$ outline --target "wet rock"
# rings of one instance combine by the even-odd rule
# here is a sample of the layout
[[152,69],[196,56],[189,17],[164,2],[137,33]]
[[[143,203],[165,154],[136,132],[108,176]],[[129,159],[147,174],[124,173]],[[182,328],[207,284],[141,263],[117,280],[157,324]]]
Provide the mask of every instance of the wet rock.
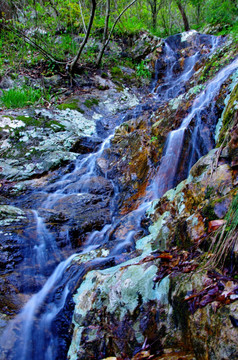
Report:
[[[88,232],[95,230],[100,230],[105,225],[111,223],[111,217],[109,203],[109,199],[98,195],[86,194],[80,193],[78,194],[66,195],[52,204],[52,210],[39,209],[39,213],[45,220],[48,227],[53,230],[56,234],[61,232],[61,236],[66,230],[66,235],[68,234],[70,241],[74,247],[80,246],[86,237]],[[56,239],[61,237],[56,235]]]
[[[68,355],[70,359],[82,359],[89,355],[97,357],[96,352],[99,351],[100,355],[122,356],[120,354],[132,355],[134,347],[142,345],[146,336],[149,343],[154,341],[158,337],[157,326],[152,316],[147,317],[142,312],[146,307],[146,303],[148,311],[159,317],[155,304],[159,297],[161,302],[166,301],[161,293],[159,294],[156,289],[153,289],[153,278],[156,272],[156,266],[148,264],[141,267],[131,264],[123,270],[118,267],[102,271],[95,271],[88,274],[86,280],[75,296],[75,300],[78,304],[75,310],[74,316],[75,330],[73,337],[74,338]],[[98,341],[99,338],[105,338],[105,344],[102,346]],[[107,318],[108,328],[105,328],[105,322]],[[160,348],[160,341],[155,347]],[[106,303],[102,299],[106,296]],[[105,337],[105,331],[107,331],[107,337]],[[83,345],[79,348],[79,344]]]
[[20,222],[27,217],[25,211],[10,205],[0,205],[0,226],[4,226],[9,225],[14,222]]
[[[185,262],[184,274],[178,273],[178,262],[175,258],[171,276],[162,278],[157,282],[157,274],[164,266],[159,259],[162,255],[154,260],[151,251],[158,250],[160,255],[162,250],[177,245],[184,249],[187,241],[188,247],[206,237],[209,214],[204,208],[217,198],[217,194],[230,203],[230,195],[233,191],[232,169],[221,161],[215,169],[211,167],[217,155],[217,150],[211,152],[194,165],[189,178],[165,194],[159,201],[155,201],[148,213],[153,223],[149,228],[149,235],[136,241],[137,250],[143,251],[143,255],[128,262],[110,269],[89,272],[74,298],[76,305],[74,313],[74,330],[73,339],[67,356],[71,359],[82,359],[88,356],[94,357],[119,356],[123,353],[130,358],[135,349],[141,349],[145,341],[152,355],[178,348],[192,351],[188,358],[204,359],[213,357],[214,359],[227,358],[237,353],[237,338],[235,334],[236,329],[229,318],[237,318],[237,307],[233,299],[234,289],[228,286],[227,279],[223,284],[213,285],[213,280],[208,277],[204,271],[187,275],[191,270]],[[98,343],[98,338],[104,338],[104,348]],[[223,303],[221,295],[228,297]],[[170,259],[168,252],[164,259]],[[200,294],[193,297],[194,293]],[[169,355],[164,357],[170,359]]]
[[0,89],[4,89],[5,90],[13,87],[14,85],[14,81],[8,76],[1,78],[0,85]]
[[74,192],[88,193],[97,195],[101,195],[104,197],[109,197],[113,195],[114,189],[112,183],[108,180],[103,177],[99,176],[97,177],[93,177],[80,181],[77,182],[67,186],[64,191],[64,192],[69,194]]
[[108,161],[105,159],[101,158],[97,158],[97,159],[96,163],[98,168],[103,175],[107,175],[106,174],[108,170]]
[[18,282],[17,278],[19,274],[17,275],[16,267],[21,263],[24,257],[25,248],[28,244],[24,244],[22,234],[24,233],[24,229],[29,225],[29,213],[21,209],[11,205],[0,205],[0,248],[1,252],[0,259],[0,305],[0,313],[4,313],[8,316],[17,313],[22,306],[23,300],[20,294],[19,288],[20,282]]
[[146,32],[142,32],[144,33],[141,33],[139,38],[134,41],[134,45],[131,51],[131,55],[135,60],[139,61],[143,59],[149,54],[153,52],[161,43],[161,39]]
[[95,78],[96,83],[96,87],[100,90],[107,90],[112,87],[114,87],[114,84],[108,79],[102,78],[102,77],[97,75]]
[[71,149],[72,152],[76,153],[85,154],[93,152],[96,152],[99,148],[102,141],[100,138],[92,137],[82,137],[78,140],[77,140]]
[[[192,274],[174,274],[170,279],[166,277],[159,284],[154,282],[154,276],[157,272],[156,268],[160,266],[158,262],[149,257],[147,262],[145,258],[139,258],[110,269],[101,271],[93,271],[88,274],[74,297],[76,304],[73,320],[74,326],[74,332],[72,342],[68,354],[69,360],[82,359],[87,356],[96,357],[114,356],[118,357],[122,356],[131,358],[134,350],[141,349],[145,345],[151,355],[166,353],[165,359],[175,359],[172,349],[184,350],[185,359],[195,359],[213,358],[218,360],[237,354],[237,343],[236,330],[229,318],[237,315],[237,307],[235,303],[219,307],[214,311],[216,304],[216,297],[213,297],[209,304],[200,306],[195,313],[191,313],[190,305],[187,300],[194,289],[198,294],[212,283],[204,273]],[[98,338],[104,338],[104,346],[100,345]],[[163,359],[163,355],[157,359]]]
[[54,76],[47,77],[43,77],[43,80],[46,88],[53,88],[53,90],[58,88],[63,84],[63,80],[61,76],[59,75],[52,75]]
[[[138,103],[138,98],[126,88],[119,92],[114,85],[110,90],[101,91],[97,89],[92,90],[91,95],[80,96],[72,97],[73,105],[69,103],[66,107],[61,110],[57,109],[44,109],[13,111],[6,111],[0,118],[0,123],[3,130],[0,140],[1,152],[1,160],[0,177],[13,180],[23,180],[42,175],[55,168],[59,167],[67,162],[75,160],[77,156],[75,152],[85,153],[99,148],[100,140],[95,137],[89,140],[90,136],[96,133],[96,122],[106,116],[115,115],[119,111],[134,105]],[[111,121],[115,126],[115,120]]]
[[[153,241],[149,240],[153,248],[165,249],[171,245],[171,240],[173,245],[188,247],[193,243],[206,236],[208,227],[209,220],[216,220],[217,216],[214,212],[220,202],[216,200],[218,195],[224,200],[220,203],[226,203],[226,208],[231,202],[233,191],[232,169],[227,165],[222,163],[211,173],[211,167],[216,158],[217,150],[212,150],[209,154],[200,159],[191,169],[189,178],[182,182],[174,189],[169,190],[155,205],[155,212],[152,207],[150,218],[153,222],[150,229],[153,237]],[[219,214],[224,216],[226,212],[225,210]],[[148,210],[149,215],[151,210]]]

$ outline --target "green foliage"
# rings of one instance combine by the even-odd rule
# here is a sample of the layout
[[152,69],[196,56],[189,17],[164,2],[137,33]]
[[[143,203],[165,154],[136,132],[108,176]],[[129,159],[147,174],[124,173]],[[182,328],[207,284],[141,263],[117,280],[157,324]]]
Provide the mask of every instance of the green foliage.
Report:
[[5,107],[8,108],[21,108],[32,105],[37,103],[42,104],[46,101],[50,101],[50,93],[46,92],[41,89],[35,89],[30,87],[24,86],[21,88],[14,88],[7,90],[3,90],[3,93],[0,99],[1,104]]
[[142,60],[136,67],[136,72],[137,76],[146,78],[150,78],[151,77],[151,73],[146,64],[146,61]]
[[[89,23],[91,4],[90,0],[85,0],[81,10],[78,0],[59,0],[38,2],[28,0],[19,5],[21,16],[10,20],[2,19],[3,24],[11,24],[13,31],[1,29],[0,38],[0,75],[4,74],[5,69],[9,70],[9,67],[17,71],[21,66],[30,67],[37,66],[42,59],[46,60],[42,53],[30,45],[22,38],[17,36],[15,31],[20,30],[29,36],[36,44],[40,46],[57,60],[67,62],[76,55],[84,35],[83,19],[86,27]],[[157,27],[153,29],[152,22],[153,15],[148,0],[137,1],[137,2],[123,14],[116,26],[113,33],[114,38],[126,35],[131,37],[143,30],[147,30],[158,36],[164,37],[183,31],[183,22],[176,1],[169,1],[157,2],[159,7],[157,19]],[[200,30],[209,24],[213,26],[212,31],[216,31],[222,34],[233,33],[234,42],[238,42],[237,3],[233,0],[186,0],[182,2],[192,28]],[[91,35],[98,40],[102,39],[105,20],[106,1],[97,3],[96,13],[93,24]],[[98,45],[89,41],[80,58],[83,63],[90,63],[94,64],[98,54]],[[131,2],[125,0],[118,2],[111,2],[111,12],[109,22],[109,32],[120,12]],[[136,66],[137,77],[150,78],[151,75],[144,61]],[[119,60],[112,54],[102,61],[104,65],[112,64]],[[52,74],[59,70],[55,63],[48,61],[48,74]]]
[[141,30],[145,28],[145,22],[137,16],[135,14],[131,14],[131,16],[124,16],[121,20],[118,25],[117,33],[121,34],[122,35],[126,33],[129,34],[133,34],[137,33]]
[[208,0],[205,4],[206,9],[205,16],[205,21],[210,24],[214,25],[219,24],[219,25],[232,24],[236,22],[237,13],[237,9],[235,4],[234,1],[228,0]]
[[151,144],[153,142],[159,141],[158,140],[157,136],[152,136],[150,140]]
[[234,198],[228,211],[225,217],[225,218],[227,222],[226,230],[230,233],[237,229],[238,223],[238,193]]

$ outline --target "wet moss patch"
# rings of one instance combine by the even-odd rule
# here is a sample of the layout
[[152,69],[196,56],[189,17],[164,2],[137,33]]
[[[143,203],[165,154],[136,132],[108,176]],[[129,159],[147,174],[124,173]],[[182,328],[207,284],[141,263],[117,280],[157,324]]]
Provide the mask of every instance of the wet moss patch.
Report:
[[84,110],[80,108],[77,101],[72,101],[74,102],[67,103],[63,103],[57,106],[59,110],[65,110],[67,109],[79,111],[80,113],[84,114]]

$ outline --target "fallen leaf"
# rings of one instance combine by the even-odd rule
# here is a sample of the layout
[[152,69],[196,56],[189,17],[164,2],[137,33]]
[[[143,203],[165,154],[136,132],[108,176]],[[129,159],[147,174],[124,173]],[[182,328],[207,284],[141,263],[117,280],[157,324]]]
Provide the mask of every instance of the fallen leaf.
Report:
[[215,220],[209,221],[208,226],[208,233],[210,233],[218,229],[218,228],[226,223],[226,221],[222,219],[218,220]]

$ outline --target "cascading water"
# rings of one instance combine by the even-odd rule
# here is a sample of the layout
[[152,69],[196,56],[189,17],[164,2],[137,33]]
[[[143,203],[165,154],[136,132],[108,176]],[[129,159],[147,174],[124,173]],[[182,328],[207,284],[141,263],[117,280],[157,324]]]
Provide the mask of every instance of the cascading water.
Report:
[[[157,81],[154,82],[154,88],[153,92],[158,95],[157,96],[160,101],[167,101],[178,96],[186,91],[186,83],[191,77],[195,71],[194,67],[197,62],[201,57],[201,53],[200,49],[194,52],[194,54],[188,56],[183,60],[181,65],[181,58],[178,52],[177,45],[176,36],[171,36],[164,41],[164,47],[163,51],[165,55],[164,58],[164,63],[161,64],[159,58],[155,67],[156,74],[155,76],[158,81],[162,73],[162,84],[156,85]],[[217,37],[212,37],[204,35],[198,38],[197,42],[207,41],[207,37],[209,38],[210,54],[215,50],[219,43],[220,39]],[[188,36],[193,34],[192,30],[188,35]],[[186,43],[184,38],[184,47]]]
[[[190,155],[187,162],[185,171],[186,175],[193,164],[202,154],[196,144],[199,133],[199,128],[201,120],[201,111],[211,103],[223,83],[238,66],[238,60],[236,60],[218,73],[195,100],[189,112],[178,129],[170,133],[167,140],[159,169],[152,183],[148,188],[148,195],[138,208],[125,216],[119,216],[116,212],[116,205],[118,194],[118,190],[115,184],[111,181],[110,221],[108,220],[101,230],[94,229],[88,235],[84,244],[79,251],[80,256],[88,259],[86,263],[80,262],[79,255],[69,246],[68,235],[68,228],[60,227],[60,234],[64,237],[66,244],[65,251],[60,251],[54,231],[50,231],[45,221],[45,215],[54,214],[61,209],[71,196],[74,200],[84,196],[86,201],[97,201],[92,197],[87,197],[89,192],[88,182],[93,180],[97,171],[97,162],[103,153],[110,145],[113,134],[104,140],[100,148],[97,152],[81,157],[76,161],[73,171],[63,176],[53,184],[49,185],[41,194],[44,199],[40,204],[38,209],[31,212],[37,235],[35,241],[29,241],[30,250],[22,264],[23,270],[28,272],[26,276],[37,276],[39,282],[43,284],[41,290],[34,294],[26,303],[23,309],[10,323],[0,340],[2,359],[16,360],[47,360],[66,359],[70,338],[68,331],[71,318],[64,313],[66,307],[73,307],[72,296],[86,271],[103,266],[111,266],[126,259],[135,248],[135,235],[141,224],[141,219],[147,208],[150,200],[163,195],[165,191],[174,186],[180,179],[178,173],[181,161],[181,153],[184,148],[184,137],[186,132],[191,131],[191,139],[188,151]],[[194,72],[194,65],[201,56],[198,50],[193,55],[185,59],[182,71],[178,70],[179,56],[172,47],[170,40],[166,40],[164,48],[165,56],[165,75],[153,92],[156,101],[160,104],[184,92],[187,82]],[[122,117],[121,122],[141,114],[138,108]],[[115,235],[126,224],[130,224],[127,234],[122,238]],[[217,38],[207,36],[210,40],[210,51],[214,51],[217,44]],[[94,252],[101,248],[104,248],[105,255],[100,254],[97,259]],[[25,237],[31,239],[32,231],[25,230]],[[113,233],[115,240],[109,243]],[[194,122],[192,130],[188,127]],[[49,270],[54,269],[49,277]],[[107,179],[107,171],[103,176]],[[151,187],[154,192],[151,197]],[[32,258],[32,265],[28,265]]]
[[[183,164],[183,172],[185,172],[184,179],[187,175],[192,166],[199,158],[210,150],[209,148],[205,148],[203,153],[199,152],[198,141],[198,132],[201,125],[201,112],[210,105],[217,94],[221,86],[229,76],[238,66],[238,59],[236,59],[227,67],[222,70],[210,81],[202,92],[195,100],[188,115],[184,119],[181,125],[178,129],[171,132],[170,133],[167,140],[158,173],[157,173],[154,185],[154,189],[156,197],[160,197],[168,190],[176,185],[181,180],[179,177],[179,168],[181,160],[181,154],[186,151],[188,155],[187,158],[187,165]],[[186,149],[184,142],[185,133],[188,129],[190,124],[193,119],[195,119],[195,125],[192,131],[191,140]]]

